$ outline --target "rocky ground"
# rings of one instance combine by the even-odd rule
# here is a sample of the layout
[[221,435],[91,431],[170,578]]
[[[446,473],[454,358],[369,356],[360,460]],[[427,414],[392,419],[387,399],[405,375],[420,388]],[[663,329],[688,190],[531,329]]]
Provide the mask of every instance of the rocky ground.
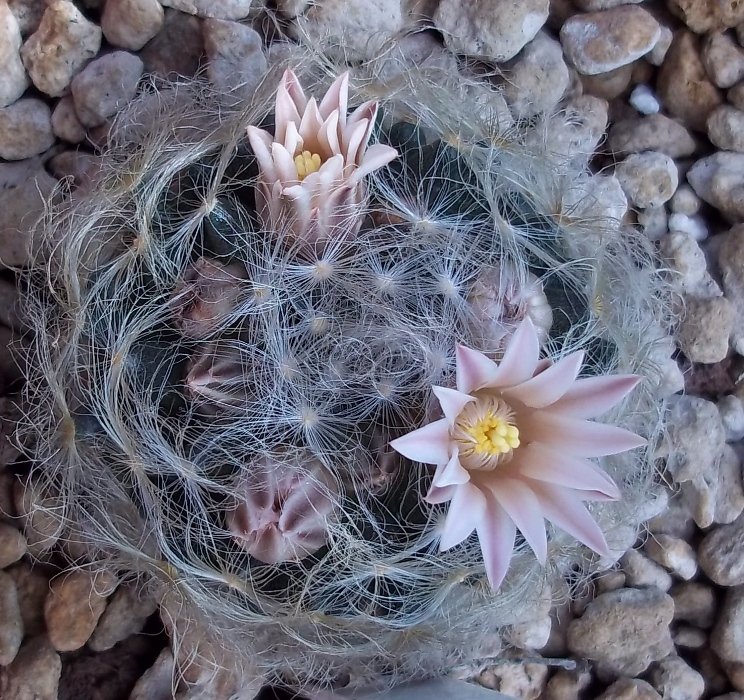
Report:
[[[597,579],[578,601],[555,610],[548,600],[536,620],[510,632],[511,654],[479,674],[479,683],[528,700],[617,699],[744,700],[744,503],[741,472],[744,441],[744,213],[744,4],[738,0],[552,0],[315,0],[275,0],[267,7],[255,0],[0,0],[0,390],[0,431],[10,435],[20,377],[7,343],[23,333],[15,273],[28,262],[27,233],[58,178],[71,177],[78,188],[90,181],[109,120],[135,95],[143,74],[192,76],[200,69],[222,89],[250,90],[266,68],[267,43],[283,38],[335,39],[352,61],[373,57],[390,39],[400,39],[415,60],[428,60],[445,50],[499,69],[504,100],[515,119],[566,108],[589,135],[619,212],[657,242],[687,306],[677,332],[674,360],[664,367],[670,399],[669,444],[663,455],[668,486],[653,503],[646,537],[625,543],[616,568]],[[0,448],[0,629],[0,696],[4,700],[104,699],[159,700],[170,696],[173,659],[154,602],[136,588],[80,573],[60,573],[54,554],[55,527],[29,512],[33,496],[15,476],[15,450],[4,442]],[[228,698],[216,686],[198,685],[178,698]]]

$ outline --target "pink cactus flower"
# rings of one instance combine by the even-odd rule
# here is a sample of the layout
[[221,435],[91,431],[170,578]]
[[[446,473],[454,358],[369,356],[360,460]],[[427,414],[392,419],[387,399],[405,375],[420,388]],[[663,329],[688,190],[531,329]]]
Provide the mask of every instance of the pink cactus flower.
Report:
[[527,317],[510,338],[500,364],[479,352],[462,346],[457,347],[456,388],[432,387],[445,416],[391,442],[392,447],[409,459],[437,466],[426,501],[433,504],[450,503],[441,535],[440,548],[444,552],[477,532],[489,581],[496,590],[505,577],[513,551],[517,527],[542,564],[547,556],[546,518],[601,555],[610,555],[602,532],[582,502],[618,499],[621,493],[611,478],[588,458],[618,453],[644,445],[646,440],[628,430],[587,420],[609,409],[629,393],[641,379],[633,374],[577,378],[584,356],[580,350],[552,364],[539,360],[540,346],[537,330]]
[[235,507],[226,514],[225,523],[228,530],[239,544],[252,556],[262,562],[272,564],[288,561],[298,561],[315,552],[326,544],[329,524],[335,510],[337,488],[329,474],[320,462],[304,451],[297,451],[265,456],[252,465],[238,486]]
[[339,237],[353,236],[361,225],[365,195],[364,176],[384,166],[398,155],[396,150],[383,144],[368,145],[377,114],[377,102],[365,102],[347,117],[348,87],[348,73],[339,76],[329,89],[318,107],[314,98],[306,97],[295,74],[287,69],[279,86],[276,98],[274,135],[254,126],[247,126],[248,138],[258,161],[260,174],[257,192],[257,206],[266,226],[308,243]]

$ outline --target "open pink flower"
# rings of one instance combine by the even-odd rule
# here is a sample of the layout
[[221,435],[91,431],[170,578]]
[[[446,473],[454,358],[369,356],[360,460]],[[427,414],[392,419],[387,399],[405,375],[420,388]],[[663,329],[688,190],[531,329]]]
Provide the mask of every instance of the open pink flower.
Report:
[[483,554],[487,575],[494,590],[503,582],[513,551],[517,527],[542,564],[547,556],[546,518],[598,553],[608,555],[607,545],[601,530],[582,503],[586,500],[616,500],[620,494],[612,479],[588,458],[619,453],[645,444],[644,439],[628,430],[587,420],[609,409],[631,391],[641,378],[634,375],[601,376],[576,379],[584,357],[580,350],[552,364],[539,360],[539,338],[531,319],[525,319],[510,338],[500,364],[473,349],[457,346],[456,388],[432,387],[445,416],[391,442],[391,446],[409,459],[437,466],[426,500],[433,504],[450,502],[439,545],[442,552],[462,542],[476,529]]
[[318,107],[314,98],[306,97],[294,73],[287,69],[279,86],[276,98],[274,135],[254,126],[247,126],[248,138],[258,161],[260,171],[257,192],[257,206],[266,225],[307,242],[323,241],[336,236],[349,236],[355,234],[361,224],[365,191],[363,177],[385,165],[397,156],[397,150],[382,144],[368,145],[377,112],[377,102],[365,102],[347,117],[348,89],[348,72],[336,78]]

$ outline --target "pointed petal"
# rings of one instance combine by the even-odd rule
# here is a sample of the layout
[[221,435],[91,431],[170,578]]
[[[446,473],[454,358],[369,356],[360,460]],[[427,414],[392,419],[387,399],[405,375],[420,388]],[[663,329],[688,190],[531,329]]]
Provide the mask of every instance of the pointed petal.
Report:
[[283,183],[291,186],[298,182],[297,168],[296,168],[293,157],[288,152],[281,144],[274,142],[272,145],[272,156],[278,177]]
[[351,128],[351,125],[364,124],[365,128],[361,133],[361,137],[357,146],[353,149],[350,147],[348,155],[350,161],[360,165],[371,136],[377,116],[378,106],[377,102],[367,102],[359,107],[350,118],[348,128]]
[[285,223],[290,229],[283,233],[290,233],[295,237],[303,237],[303,234],[309,229],[313,214],[310,195],[309,191],[301,185],[293,185],[282,190],[282,203],[281,212],[285,218]]
[[579,498],[569,489],[543,483],[535,482],[535,493],[539,500],[545,517],[555,525],[562,529],[599,554],[605,556],[609,556],[609,551],[603,533]]
[[456,351],[456,380],[457,390],[467,394],[479,389],[489,382],[498,373],[498,365],[483,354],[477,351],[458,344]]
[[517,468],[520,474],[529,478],[587,492],[597,492],[612,500],[620,498],[620,491],[612,479],[603,471],[589,460],[575,457],[557,450],[552,450],[539,443],[532,443],[520,449]]
[[305,144],[305,148],[312,152],[316,152],[318,144],[318,135],[323,124],[323,120],[321,116],[314,98],[311,98],[308,103],[302,116],[299,126],[299,133]]
[[390,446],[404,456],[412,460],[429,464],[446,464],[450,458],[449,452],[450,440],[448,422],[444,419],[439,419],[390,442]]
[[520,324],[509,340],[502,360],[498,365],[498,370],[495,374],[482,388],[497,388],[517,385],[528,380],[534,376],[538,364],[540,348],[539,339],[533,323],[528,316]]
[[548,410],[537,410],[523,420],[526,430],[524,436],[526,442],[538,442],[552,449],[561,450],[578,457],[594,457],[615,454],[645,445],[647,440],[630,431],[619,427],[561,415]]
[[583,351],[578,351],[560,360],[537,375],[518,385],[504,390],[504,395],[515,398],[530,407],[541,408],[552,404],[562,397],[574,384],[582,363],[584,355]]
[[319,110],[323,119],[327,119],[330,114],[335,110],[339,112],[339,120],[342,124],[346,124],[346,119],[348,100],[348,95],[349,73],[345,72],[339,76],[329,88],[320,104]]
[[370,173],[386,165],[398,156],[397,150],[383,144],[372,144],[366,151],[358,168],[351,173],[350,180],[353,182],[357,182]]
[[566,393],[552,408],[557,409],[565,415],[580,418],[592,418],[608,410],[624,398],[643,378],[636,375],[612,375],[610,376],[601,376],[578,379]]
[[459,459],[459,455],[456,451],[442,471],[438,469],[433,480],[432,484],[439,488],[450,486],[457,486],[467,483],[470,479],[470,475],[468,471],[461,466]]
[[439,386],[432,386],[432,391],[438,400],[445,416],[449,421],[451,426],[465,405],[475,400],[475,398],[469,395],[453,389]]
[[278,179],[271,154],[271,145],[273,141],[272,137],[265,131],[249,124],[247,128],[247,135],[249,142],[258,162],[261,171],[262,177],[265,181],[272,182]]
[[481,522],[476,528],[484,560],[485,569],[489,582],[494,590],[498,589],[505,578],[513,552],[516,528],[512,520],[496,500],[490,492],[485,492],[486,502],[486,512]]
[[444,551],[459,544],[467,538],[479,524],[486,510],[486,499],[482,492],[472,484],[468,483],[457,487],[450,503],[442,532],[440,543],[440,551]]
[[489,489],[499,503],[516,525],[534,552],[539,562],[544,565],[547,555],[547,538],[543,514],[538,499],[527,484],[516,479],[502,478],[495,478],[488,480],[484,479],[483,486]]
[[362,142],[364,138],[368,124],[368,122],[364,121],[363,122],[347,125],[343,131],[342,136],[342,151],[344,154],[346,164],[354,164],[359,165],[361,161],[360,149],[362,148]]
[[327,159],[334,155],[341,153],[341,145],[339,141],[339,113],[335,110],[326,118],[318,133],[318,141],[322,151],[318,154],[324,159]]
[[294,121],[287,124],[283,145],[289,154],[293,156],[303,150],[303,140],[297,129],[297,125]]
[[305,108],[306,99],[299,82],[293,71],[287,70],[284,74],[277,91],[275,111],[275,140],[284,143],[288,122],[300,123],[300,115]]
[[444,503],[452,499],[457,488],[457,486],[449,486],[440,488],[432,485],[424,499],[427,503],[434,504],[439,504]]

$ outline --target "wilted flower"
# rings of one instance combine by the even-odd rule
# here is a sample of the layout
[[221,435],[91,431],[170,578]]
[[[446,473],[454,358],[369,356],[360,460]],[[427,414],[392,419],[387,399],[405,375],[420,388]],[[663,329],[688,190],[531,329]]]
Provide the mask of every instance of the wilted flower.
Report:
[[198,413],[209,416],[243,410],[248,400],[248,386],[245,378],[247,367],[250,359],[237,344],[220,341],[214,341],[201,346],[197,350],[189,359],[184,387],[187,396]]
[[432,387],[445,416],[391,442],[391,446],[409,459],[437,466],[426,500],[433,504],[450,502],[440,542],[442,552],[460,543],[476,529],[490,583],[496,589],[504,579],[513,550],[517,527],[542,564],[547,556],[546,518],[600,554],[609,555],[603,534],[583,504],[587,500],[615,500],[620,492],[610,477],[587,458],[616,454],[645,444],[644,439],[628,430],[587,420],[609,409],[631,391],[640,378],[633,375],[600,376],[576,379],[584,356],[580,350],[552,364],[539,361],[540,344],[534,325],[529,318],[522,322],[510,339],[500,364],[463,345],[457,347],[456,388]]
[[365,191],[363,179],[369,173],[385,165],[397,156],[397,150],[382,144],[368,145],[377,112],[377,102],[365,102],[347,117],[348,87],[348,73],[336,78],[318,107],[314,98],[307,99],[294,73],[287,69],[279,86],[276,98],[274,136],[254,126],[247,126],[248,138],[258,161],[260,173],[257,191],[257,205],[266,224],[274,230],[286,231],[295,238],[310,242],[355,234],[361,224]]
[[307,452],[300,450],[295,453],[285,452],[262,456],[250,466],[238,487],[235,506],[225,517],[226,526],[239,544],[258,560],[270,564],[286,561],[298,561],[315,552],[326,544],[329,524],[335,509],[336,486],[325,468]]

